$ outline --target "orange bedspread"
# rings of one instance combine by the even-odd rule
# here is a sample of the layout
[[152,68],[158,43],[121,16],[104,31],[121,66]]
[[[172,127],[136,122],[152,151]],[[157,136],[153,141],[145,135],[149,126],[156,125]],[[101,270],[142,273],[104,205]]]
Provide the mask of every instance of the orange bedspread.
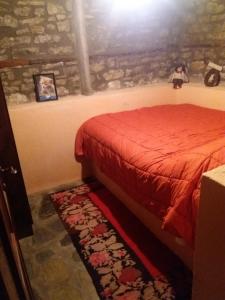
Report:
[[110,177],[126,191],[129,195],[142,204],[150,211],[163,220],[162,227],[176,235],[185,239],[189,245],[193,246],[195,226],[198,208],[200,181],[202,173],[225,163],[225,112],[209,109],[187,104],[179,105],[166,105],[108,114],[95,117],[85,122],[79,130],[76,139],[75,155],[78,161],[85,159],[93,160],[104,173]]

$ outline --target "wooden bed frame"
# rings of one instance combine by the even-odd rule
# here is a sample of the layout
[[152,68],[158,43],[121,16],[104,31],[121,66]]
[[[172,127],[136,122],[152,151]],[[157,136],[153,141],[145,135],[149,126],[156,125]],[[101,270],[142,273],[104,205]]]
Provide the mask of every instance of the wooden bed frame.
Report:
[[94,176],[101,182],[119,199],[157,238],[170,249],[184,262],[187,267],[191,270],[193,269],[193,252],[191,248],[185,244],[185,243],[182,239],[178,238],[167,232],[161,229],[161,221],[151,213],[142,206],[136,201],[134,200],[123,191],[119,185],[114,182],[101,171],[95,163],[89,161],[82,164],[83,179],[84,178],[91,175]]

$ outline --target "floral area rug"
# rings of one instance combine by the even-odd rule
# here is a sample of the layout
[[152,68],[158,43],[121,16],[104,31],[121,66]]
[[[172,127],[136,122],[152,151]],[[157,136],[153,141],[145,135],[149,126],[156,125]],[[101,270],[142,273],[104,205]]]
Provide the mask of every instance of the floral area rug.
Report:
[[173,299],[182,300],[186,300],[191,299],[191,274],[180,261],[147,230],[110,192],[96,181],[88,184],[84,184],[66,191],[58,192],[50,195],[52,201],[59,215],[91,277],[98,293],[100,299],[131,300],[153,300],[162,299],[169,300]]

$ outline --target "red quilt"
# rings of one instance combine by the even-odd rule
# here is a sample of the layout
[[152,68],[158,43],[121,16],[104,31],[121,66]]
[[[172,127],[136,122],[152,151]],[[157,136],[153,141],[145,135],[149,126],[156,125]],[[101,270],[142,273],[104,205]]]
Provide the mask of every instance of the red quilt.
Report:
[[83,124],[77,133],[75,154],[78,161],[89,159],[95,161],[102,171],[116,182],[132,197],[161,219],[163,228],[184,239],[189,245],[193,246],[194,242],[195,225],[199,203],[200,181],[202,173],[225,163],[225,112],[209,109],[187,104],[179,105],[165,105],[115,113],[106,114],[92,118]]

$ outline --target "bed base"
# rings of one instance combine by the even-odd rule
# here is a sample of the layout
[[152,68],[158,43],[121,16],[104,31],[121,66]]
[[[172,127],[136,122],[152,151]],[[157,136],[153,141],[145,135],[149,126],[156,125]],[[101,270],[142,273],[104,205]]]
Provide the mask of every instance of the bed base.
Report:
[[91,162],[85,162],[82,167],[83,173],[83,179],[88,175],[94,176],[101,182],[119,199],[150,231],[164,244],[182,260],[187,267],[191,270],[193,269],[193,251],[184,241],[161,229],[162,222],[156,217],[137,202],[130,197],[114,182],[108,177],[97,167],[95,163]]

